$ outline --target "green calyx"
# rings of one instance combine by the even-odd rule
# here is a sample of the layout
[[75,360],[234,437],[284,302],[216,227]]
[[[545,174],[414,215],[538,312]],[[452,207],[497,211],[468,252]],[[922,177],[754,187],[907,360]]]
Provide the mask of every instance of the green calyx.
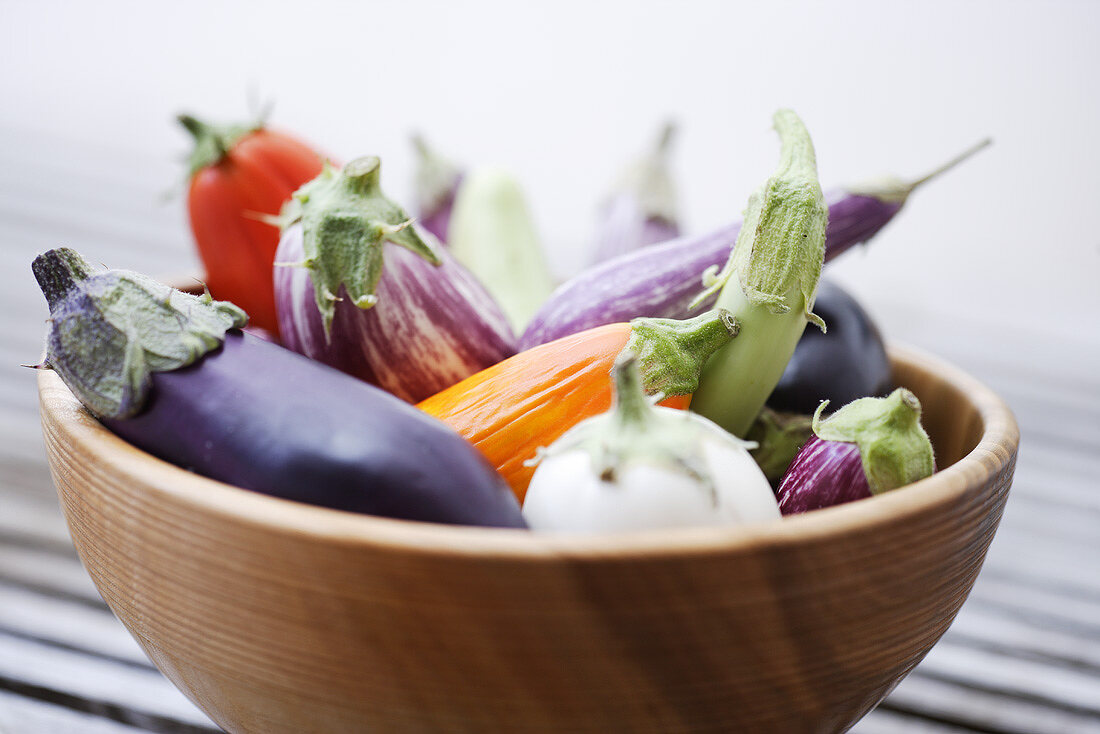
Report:
[[650,465],[663,466],[691,477],[716,499],[716,492],[706,467],[701,431],[708,430],[699,426],[687,412],[655,408],[643,389],[643,381],[636,356],[624,350],[611,371],[615,390],[615,404],[609,412],[582,422],[553,445],[546,455],[577,449],[587,451],[591,457],[593,471],[603,482],[616,484],[624,466],[633,461],[643,461]]
[[737,340],[714,354],[705,367],[690,408],[738,437],[746,436],[785,369],[807,325],[812,322],[824,331],[824,322],[811,312],[823,261],[827,211],[817,178],[813,145],[804,126],[792,111],[777,111],[774,122],[781,139],[781,159],[777,170],[750,199],[740,234],[722,274],[706,273],[703,281],[710,286],[701,299],[720,289],[715,305],[730,310],[741,327]]
[[746,436],[746,440],[756,443],[757,447],[750,451],[754,459],[773,487],[777,487],[797,454],[813,434],[812,429],[812,418],[807,415],[792,413],[782,413],[765,407],[758,416]]
[[404,247],[435,265],[441,265],[441,259],[417,233],[410,218],[402,208],[384,196],[380,186],[380,161],[376,156],[354,159],[340,171],[327,163],[320,175],[300,188],[284,208],[281,216],[283,228],[300,222],[303,229],[304,260],[300,265],[309,269],[315,290],[316,303],[328,334],[335,312],[335,303],[343,298],[341,288],[358,308],[368,309],[378,302],[374,292],[383,270],[383,245],[388,242]]
[[891,176],[885,177],[856,186],[848,187],[847,191],[851,194],[875,198],[886,203],[904,205],[914,190],[931,180],[945,173],[986,147],[992,144],[992,138],[986,138],[966,150],[949,161],[920,177],[912,180],[905,180]]
[[214,301],[207,292],[202,297],[185,294],[137,273],[121,270],[96,271],[75,251],[61,247],[38,256],[31,266],[50,307],[45,366],[55,370],[86,407],[98,417],[123,418],[137,414],[144,407],[151,384],[151,373],[169,371],[191,364],[222,345],[227,330],[244,326],[248,319],[243,310],[228,302]]
[[865,474],[872,494],[879,494],[914,482],[931,475],[935,468],[934,453],[929,437],[920,424],[921,406],[915,395],[905,388],[899,388],[885,398],[861,398],[848,404],[823,421],[821,416],[829,401],[824,401],[816,411],[813,421],[813,432],[823,440],[855,443],[859,448]]
[[694,302],[699,303],[725,287],[733,275],[750,303],[764,306],[774,313],[786,313],[792,309],[788,299],[791,293],[799,293],[801,302],[793,305],[804,313],[806,319],[824,330],[824,322],[811,311],[823,261],[828,210],[817,176],[816,157],[809,134],[799,117],[791,110],[778,110],[772,120],[781,140],[780,163],[775,173],[750,198],[739,235],[726,266],[717,275],[711,270],[704,274],[705,291]]
[[692,393],[696,390],[702,369],[710,357],[738,334],[739,324],[726,309],[715,309],[696,317],[685,320],[650,318],[639,318],[631,321],[631,334],[620,355],[621,360],[627,355],[634,355],[646,393],[665,397]]
[[204,122],[186,114],[181,114],[177,118],[181,125],[195,137],[195,146],[188,160],[188,178],[192,177],[205,167],[214,165],[221,161],[243,137],[260,129],[263,125],[260,121],[246,125],[217,125]]

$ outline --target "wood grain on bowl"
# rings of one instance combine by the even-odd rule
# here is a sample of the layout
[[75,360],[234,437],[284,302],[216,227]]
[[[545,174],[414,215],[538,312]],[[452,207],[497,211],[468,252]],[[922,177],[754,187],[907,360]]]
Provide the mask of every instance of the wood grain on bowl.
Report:
[[941,472],[925,480],[885,495],[776,522],[737,529],[657,531],[616,536],[574,537],[429,525],[360,516],[282,501],[212,482],[145,455],[100,427],[51,372],[39,375],[42,420],[51,468],[76,547],[102,595],[163,673],[229,732],[447,731],[464,732],[843,731],[879,702],[946,631],[973,584],[1004,507],[1015,463],[1018,433],[1012,414],[997,396],[953,366],[899,347],[892,352],[897,382],[919,395]]

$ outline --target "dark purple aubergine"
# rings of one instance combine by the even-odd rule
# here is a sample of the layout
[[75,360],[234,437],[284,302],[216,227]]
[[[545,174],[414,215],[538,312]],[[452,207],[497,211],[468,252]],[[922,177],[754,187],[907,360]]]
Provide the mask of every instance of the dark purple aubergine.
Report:
[[914,394],[903,388],[899,388],[885,398],[861,398],[848,404],[825,420],[820,417],[827,404],[822,403],[813,419],[814,434],[792,461],[777,490],[780,510],[785,516],[850,502],[897,489],[931,475],[935,470],[934,454],[930,440],[920,424],[921,406]]
[[415,229],[405,212],[383,195],[379,186],[379,160],[370,156],[350,162],[341,172],[327,167],[318,178],[299,189],[275,257],[274,289],[281,337],[286,347],[378,386],[408,402],[416,403],[515,353],[515,338],[502,308],[480,282],[444,248],[427,243]]
[[[686,318],[714,307],[717,294],[693,304],[703,289],[704,272],[718,272],[727,262],[742,224],[738,221],[703,235],[691,235],[616,257],[589,268],[558,287],[531,321],[520,338],[519,349],[525,349],[604,324],[628,321],[636,317]],[[834,191],[826,195],[829,211],[824,260],[830,260],[857,244],[867,242],[889,223],[900,210],[913,190],[988,144],[984,141],[934,172],[912,182],[892,180],[878,185]]]
[[45,365],[57,371],[81,401],[113,432],[144,451],[203,476],[283,499],[371,515],[438,523],[525,528],[516,497],[479,452],[446,425],[379,389],[239,330],[247,317],[233,305],[180,293],[135,273],[116,270],[94,273],[81,257],[70,250],[53,250],[36,258],[33,268],[52,309]]
[[417,154],[417,168],[415,176],[415,197],[418,215],[417,223],[445,244],[449,242],[449,225],[457,192],[463,178],[463,173],[455,164],[441,155],[419,134],[414,134],[411,139]]
[[806,329],[777,386],[768,399],[767,405],[776,411],[808,415],[813,414],[823,399],[843,406],[861,397],[887,395],[893,388],[891,367],[880,331],[866,312],[852,296],[834,283],[821,280],[813,310],[828,324],[828,331],[824,333],[817,329]]

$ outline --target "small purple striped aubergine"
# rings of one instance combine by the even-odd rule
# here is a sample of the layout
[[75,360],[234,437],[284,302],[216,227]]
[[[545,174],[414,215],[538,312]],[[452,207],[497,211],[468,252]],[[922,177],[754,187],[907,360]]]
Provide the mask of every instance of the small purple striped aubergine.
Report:
[[352,160],[340,171],[327,164],[318,177],[301,187],[283,210],[283,233],[275,258],[274,288],[279,326],[284,346],[380,387],[408,402],[417,402],[515,353],[515,338],[504,313],[488,291],[431,236],[416,230],[405,211],[385,196],[380,187],[380,161],[372,156]]
[[[384,267],[375,291],[377,302],[366,310],[355,305],[344,289],[339,294],[328,339],[316,302],[313,282],[307,267],[279,266],[275,268],[276,307],[284,346],[378,386],[413,404],[515,353],[515,338],[500,307],[475,277],[441,246],[434,249],[442,264],[436,266],[405,248],[386,242],[383,249]],[[304,260],[302,226],[296,223],[285,231],[276,256],[276,263],[300,263]]]
[[[707,269],[720,269],[727,261],[742,225],[740,220],[703,235],[691,235],[616,257],[589,268],[558,287],[531,321],[520,339],[520,349],[526,349],[597,326],[644,317],[683,319],[712,308],[716,295],[691,308],[691,302],[703,291],[702,278]],[[890,180],[878,186],[837,190],[826,195],[829,211],[825,257],[826,262],[855,245],[870,240],[899,212],[914,189],[990,143],[986,140],[935,171],[915,181]]]
[[785,474],[778,491],[780,512],[785,515],[795,514],[849,502],[872,496],[862,464],[859,447],[853,443],[822,440],[814,435],[801,449]]
[[[622,255],[593,266],[558,287],[531,321],[520,339],[520,349],[526,349],[597,326],[644,317],[683,319],[712,308],[717,294],[691,308],[692,301],[703,291],[702,276],[710,268],[719,269],[727,262],[741,226],[740,220],[703,235],[690,235]],[[839,192],[831,197],[825,256],[826,262],[854,245],[868,240],[892,219],[903,205],[872,197]]]
[[934,451],[929,438],[920,423],[921,406],[916,396],[904,388],[898,388],[885,398],[867,397],[852,401],[828,418],[820,418],[829,401],[822,402],[814,416],[812,426],[814,434],[792,461],[776,492],[781,513],[789,515],[846,503],[895,490],[931,475],[935,470]]

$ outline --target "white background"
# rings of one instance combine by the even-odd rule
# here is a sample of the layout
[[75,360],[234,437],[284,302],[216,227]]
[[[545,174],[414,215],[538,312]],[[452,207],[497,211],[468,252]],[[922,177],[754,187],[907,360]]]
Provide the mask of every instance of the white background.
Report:
[[775,108],[789,105],[802,115],[813,135],[825,188],[889,173],[915,177],[988,134],[996,141],[991,149],[914,195],[905,211],[865,250],[848,254],[828,269],[866,302],[890,335],[936,347],[926,325],[946,322],[979,338],[1020,339],[1020,359],[1035,359],[1033,336],[1076,340],[1094,365],[1100,338],[1095,322],[1100,253],[1097,219],[1100,116],[1100,4],[1087,2],[575,3],[189,3],[4,3],[0,63],[0,129],[9,140],[31,132],[59,140],[51,170],[62,177],[70,151],[95,151],[104,162],[104,188],[125,181],[135,210],[152,223],[149,245],[184,270],[195,267],[180,199],[164,204],[161,194],[180,181],[188,139],[172,120],[182,110],[217,119],[246,118],[250,94],[276,103],[272,126],[294,132],[342,160],[371,152],[383,158],[383,183],[392,196],[411,205],[410,131],[416,128],[464,163],[502,163],[525,183],[552,263],[562,276],[583,264],[597,201],[618,167],[651,139],[660,121],[672,115],[682,126],[674,157],[686,229],[697,232],[739,216],[750,190],[771,172],[779,149],[769,121]]

